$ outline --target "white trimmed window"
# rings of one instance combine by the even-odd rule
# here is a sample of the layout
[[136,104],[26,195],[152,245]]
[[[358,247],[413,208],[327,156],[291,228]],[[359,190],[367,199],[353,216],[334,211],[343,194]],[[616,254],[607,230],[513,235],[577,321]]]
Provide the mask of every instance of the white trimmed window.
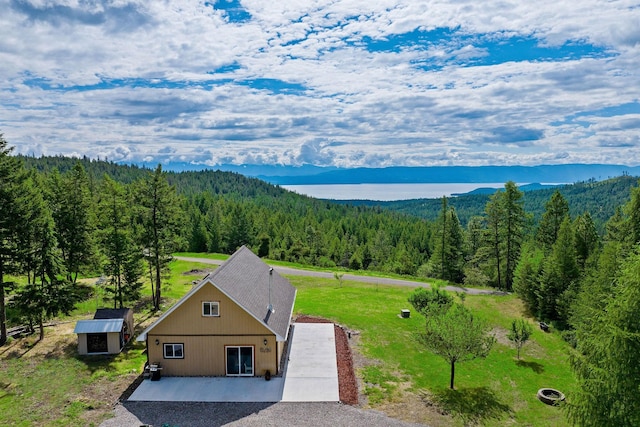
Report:
[[162,346],[164,346],[164,359],[184,359],[183,344],[181,343],[166,343]]
[[202,303],[202,315],[206,317],[217,317],[220,315],[219,312],[219,302],[214,302],[206,301]]

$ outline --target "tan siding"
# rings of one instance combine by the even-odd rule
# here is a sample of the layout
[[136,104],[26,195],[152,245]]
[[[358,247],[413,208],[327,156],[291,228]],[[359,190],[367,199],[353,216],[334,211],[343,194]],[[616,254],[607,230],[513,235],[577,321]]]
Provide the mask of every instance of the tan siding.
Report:
[[[233,337],[227,336],[158,336],[149,334],[149,363],[160,363],[163,369],[161,375],[172,376],[221,376],[226,375],[225,359],[226,355],[226,346],[248,346],[254,348],[254,375],[261,376],[269,369],[273,375],[277,372],[277,347],[274,335],[244,336]],[[184,359],[164,359],[163,350],[165,343],[183,343]],[[267,346],[264,345],[263,339],[267,339]],[[154,343],[158,338],[158,345]]]
[[[152,335],[181,335],[188,330],[190,335],[218,335],[223,334],[227,335],[272,334],[268,329],[231,300],[211,284],[207,284],[193,295],[151,331]],[[202,316],[202,305],[203,301],[219,301],[219,317],[208,317]]]
[[78,351],[79,355],[87,355],[88,353],[87,340],[87,335],[83,333],[79,334],[78,335]]
[[[160,323],[155,326],[147,335],[149,363],[161,363],[163,376],[219,376],[226,375],[226,346],[248,346],[254,348],[254,375],[261,376],[268,370],[274,375],[278,373],[278,366],[281,343],[276,343],[275,335],[211,284],[207,284],[192,296]],[[164,359],[163,348],[165,343],[180,343],[184,345],[184,359]],[[206,301],[218,301],[220,317],[202,317],[202,304]],[[263,343],[267,338],[267,346]],[[154,344],[157,338],[158,344]]]
[[111,333],[107,333],[107,338],[108,352],[112,354],[116,354],[120,352],[121,348],[120,347],[120,333],[118,332],[109,332]]
[[[285,342],[281,342],[283,341],[277,343],[277,359],[276,361],[278,369],[280,368],[280,364],[283,356],[285,343]],[[278,374],[280,373],[279,371]]]
[[[121,351],[120,344],[120,334],[116,332],[112,333],[107,333],[107,352],[111,354],[116,354]],[[88,355],[87,334],[78,334],[78,355]]]

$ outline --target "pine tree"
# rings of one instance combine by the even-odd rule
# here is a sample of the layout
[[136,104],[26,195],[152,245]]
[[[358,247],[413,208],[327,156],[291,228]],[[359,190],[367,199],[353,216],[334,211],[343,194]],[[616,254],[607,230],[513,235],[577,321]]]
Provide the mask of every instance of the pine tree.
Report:
[[626,216],[626,228],[627,234],[625,240],[632,246],[640,243],[640,187],[631,188],[631,199],[624,207],[624,212]]
[[487,256],[487,260],[485,269],[491,273],[490,276],[495,286],[500,289],[504,288],[503,266],[504,262],[504,225],[505,215],[503,199],[505,192],[499,191],[491,196],[485,207],[485,218],[487,227],[484,234],[484,245],[486,248],[485,252]]
[[566,216],[559,230],[558,236],[552,248],[552,252],[545,260],[541,282],[540,297],[540,309],[543,320],[554,320],[566,322],[569,316],[568,309],[570,302],[565,294],[578,278],[580,272],[577,266],[574,233],[570,219]]
[[140,299],[142,270],[142,249],[135,243],[135,224],[132,217],[131,198],[122,185],[105,176],[99,204],[99,216],[100,230],[98,234],[102,251],[106,259],[104,270],[110,286],[107,291],[113,296],[114,308],[123,308],[125,302]]
[[20,226],[20,259],[24,272],[27,273],[28,284],[20,290],[12,301],[18,311],[32,323],[38,323],[40,334],[40,339],[44,339],[44,321],[53,317],[60,313],[67,315],[73,309],[76,299],[72,284],[63,278],[66,274],[55,235],[55,226],[51,211],[42,194],[43,184],[38,181],[38,177],[33,174],[27,184],[27,190],[29,194],[28,207],[28,215]]
[[569,214],[569,206],[567,201],[557,189],[545,205],[545,211],[539,224],[536,237],[538,241],[542,244],[545,249],[550,250],[556,240],[562,223]]
[[585,269],[587,261],[598,249],[600,245],[600,237],[591,216],[588,211],[577,218],[574,223],[576,252],[578,263],[581,269]]
[[445,196],[442,199],[442,207],[440,215],[434,226],[432,236],[431,234],[433,252],[431,256],[430,262],[432,273],[435,277],[455,282],[461,282],[464,275],[463,271],[465,262],[464,253],[464,234],[456,213],[454,208],[448,206],[448,202]]
[[524,236],[524,228],[526,216],[522,202],[523,193],[519,190],[514,182],[510,181],[505,184],[505,191],[503,199],[505,220],[504,221],[505,233],[504,237],[505,243],[505,284],[506,290],[511,291],[513,286],[513,280],[515,268],[520,257],[520,251]]
[[234,252],[243,245],[250,245],[252,240],[252,225],[249,216],[243,206],[239,204],[235,204],[230,214],[229,226],[227,238],[227,250],[230,254]]
[[81,270],[92,263],[95,250],[93,241],[94,223],[92,208],[92,200],[89,188],[89,179],[81,163],[77,162],[73,169],[60,176],[55,169],[49,180],[49,187],[50,191],[49,202],[52,207],[55,224],[56,236],[67,274],[67,280],[75,283]]
[[148,175],[147,178],[138,183],[136,194],[139,211],[138,216],[141,227],[140,231],[140,241],[144,248],[146,257],[150,270],[154,308],[159,311],[161,299],[162,277],[172,258],[171,254],[182,245],[181,241],[183,232],[184,215],[182,211],[180,202],[174,187],[169,185],[160,165],[159,164],[154,173]]
[[526,244],[522,251],[522,254],[515,271],[513,288],[517,295],[523,302],[530,313],[538,318],[540,314],[540,304],[541,280],[544,262],[544,255],[542,250],[538,248],[533,244]]
[[578,323],[576,329],[577,348],[571,357],[571,365],[578,382],[578,390],[570,398],[567,407],[570,421],[576,425],[585,426],[601,426],[606,425],[628,427],[640,425],[640,398],[637,393],[640,388],[640,324],[637,317],[640,312],[640,255],[636,250],[624,263],[607,298],[587,301],[588,316],[583,317],[586,321]]
[[0,347],[7,342],[7,322],[5,302],[6,294],[14,284],[10,282],[4,282],[7,274],[16,273],[18,269],[19,246],[18,242],[19,232],[19,226],[24,223],[24,218],[28,211],[24,205],[28,198],[25,188],[26,176],[23,166],[16,158],[11,156],[12,149],[0,133]]

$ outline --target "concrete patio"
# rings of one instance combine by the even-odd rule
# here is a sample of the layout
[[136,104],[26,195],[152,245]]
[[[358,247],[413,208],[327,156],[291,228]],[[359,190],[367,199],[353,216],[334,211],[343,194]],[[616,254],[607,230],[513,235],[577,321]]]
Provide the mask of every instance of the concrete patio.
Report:
[[283,376],[273,377],[268,381],[260,377],[163,377],[158,381],[144,380],[127,400],[132,401],[212,402],[338,402],[339,397],[334,325],[329,324],[298,323],[293,326],[288,359]]

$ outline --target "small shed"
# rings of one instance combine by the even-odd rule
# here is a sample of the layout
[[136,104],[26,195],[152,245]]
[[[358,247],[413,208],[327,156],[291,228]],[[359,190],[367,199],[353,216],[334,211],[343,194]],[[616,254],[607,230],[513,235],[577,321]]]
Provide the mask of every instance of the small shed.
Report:
[[76,324],[74,331],[78,336],[78,354],[83,355],[116,354],[120,352],[124,346],[131,338],[133,327],[133,311],[129,308],[121,309],[98,309],[94,315],[94,319],[88,320],[79,320]]

